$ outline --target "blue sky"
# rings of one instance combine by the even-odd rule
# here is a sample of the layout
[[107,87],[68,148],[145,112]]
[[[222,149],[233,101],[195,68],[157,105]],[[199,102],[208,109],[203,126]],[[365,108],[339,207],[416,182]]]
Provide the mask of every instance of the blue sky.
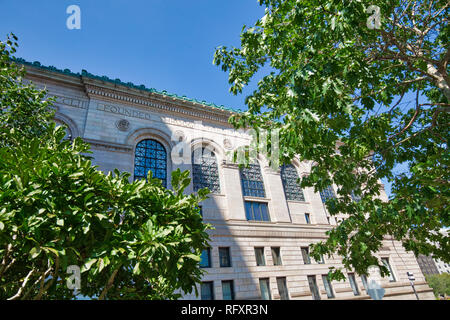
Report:
[[[238,46],[240,33],[243,25],[252,25],[264,15],[264,10],[256,0],[198,0],[192,1],[170,0],[82,0],[78,1],[52,0],[29,1],[15,0],[0,0],[0,38],[5,39],[7,33],[14,32],[19,38],[19,48],[16,55],[30,61],[36,61],[62,69],[67,68],[79,73],[83,69],[100,76],[104,75],[152,88],[235,108],[245,109],[244,99],[246,95],[233,96],[228,90],[227,74],[212,64],[213,56],[216,47],[221,45]],[[81,8],[81,30],[69,30],[66,26],[66,21],[69,16],[66,12],[66,8],[73,3]],[[251,86],[246,92],[253,90]]]
[[[8,0],[0,0],[0,38],[5,39],[7,33],[14,32],[19,38],[19,48],[16,55],[29,61],[38,61],[45,65],[78,72],[84,69],[93,74],[101,76],[105,75],[113,79],[118,78],[125,82],[132,82],[137,85],[143,84],[149,88],[153,88],[237,109],[245,109],[244,97],[255,89],[256,80],[239,95],[234,97],[228,90],[228,75],[212,63],[214,51],[217,46],[239,46],[242,27],[252,25],[264,15],[264,8],[260,7],[257,0],[198,0],[192,1],[170,0],[69,0],[42,0],[38,1]],[[66,20],[70,15],[65,12],[69,5],[78,5],[81,10],[81,30],[69,30],[66,26]],[[385,182],[388,195],[390,194],[390,184]]]

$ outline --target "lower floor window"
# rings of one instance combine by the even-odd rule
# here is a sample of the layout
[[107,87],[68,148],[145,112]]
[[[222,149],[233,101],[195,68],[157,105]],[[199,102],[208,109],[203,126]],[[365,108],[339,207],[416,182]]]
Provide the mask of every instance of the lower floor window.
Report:
[[328,277],[328,275],[322,275],[322,277],[324,285],[327,295],[328,298],[334,298],[334,294],[333,289],[331,283],[331,282]]
[[286,278],[284,277],[280,277],[282,278],[277,278],[277,284],[280,297],[281,300],[289,300],[289,296],[287,287],[286,282]]
[[308,276],[308,282],[310,289],[310,291],[312,295],[313,300],[319,300],[321,299],[320,296],[316,280],[316,276]]
[[354,294],[356,296],[360,295],[359,289],[357,285],[355,277],[353,273],[349,273],[348,276],[349,281]]
[[260,288],[261,294],[261,299],[264,300],[271,300],[270,285],[268,277],[263,279],[259,279]]
[[201,285],[201,299],[204,300],[214,300],[214,296],[213,283],[212,281],[208,282],[203,282]]
[[223,300],[234,300],[234,292],[233,281],[231,280],[227,281],[222,281],[222,286]]

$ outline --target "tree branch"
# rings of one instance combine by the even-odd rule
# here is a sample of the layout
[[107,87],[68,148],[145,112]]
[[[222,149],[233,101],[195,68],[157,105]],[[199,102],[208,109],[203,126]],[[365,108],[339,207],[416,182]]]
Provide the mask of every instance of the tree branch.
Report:
[[99,300],[104,300],[107,293],[110,288],[112,287],[113,283],[118,271],[119,271],[120,266],[116,268],[111,275],[105,287],[99,297]]

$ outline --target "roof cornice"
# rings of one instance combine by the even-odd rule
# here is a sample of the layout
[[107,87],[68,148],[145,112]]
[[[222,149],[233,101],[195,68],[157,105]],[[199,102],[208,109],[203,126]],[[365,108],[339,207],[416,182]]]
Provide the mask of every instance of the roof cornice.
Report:
[[12,60],[25,66],[29,76],[36,78],[45,78],[52,81],[62,82],[66,85],[82,87],[88,96],[111,100],[115,100],[126,103],[142,105],[148,108],[161,110],[178,113],[189,116],[222,123],[228,123],[228,118],[233,114],[242,112],[239,111],[198,100],[172,94],[154,89],[147,88],[143,85],[137,86],[130,82],[125,83],[118,79],[113,80],[105,76],[96,76],[83,69],[81,73],[75,73],[68,69],[61,70],[53,66],[43,66],[37,61],[32,63],[20,58]]

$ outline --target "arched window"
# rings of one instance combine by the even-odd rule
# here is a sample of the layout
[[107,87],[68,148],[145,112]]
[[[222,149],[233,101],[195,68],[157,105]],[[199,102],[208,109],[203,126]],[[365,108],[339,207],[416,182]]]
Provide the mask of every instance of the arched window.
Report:
[[284,189],[286,200],[305,201],[303,191],[297,181],[298,177],[297,171],[292,164],[281,165],[281,177]]
[[260,166],[259,164],[249,164],[248,167],[242,167],[240,171],[241,178],[243,190],[243,195],[246,196],[260,197],[265,198],[265,191]]
[[134,179],[147,178],[148,171],[151,170],[153,174],[153,177],[159,178],[161,180],[164,187],[167,187],[167,154],[165,149],[163,145],[157,141],[152,139],[147,139],[141,141],[137,144],[135,152],[134,173]]
[[216,194],[220,193],[220,184],[218,172],[218,167],[216,157],[213,151],[206,147],[195,149],[192,155],[193,177],[193,183],[194,191],[197,191],[202,188],[208,188],[211,192]]

